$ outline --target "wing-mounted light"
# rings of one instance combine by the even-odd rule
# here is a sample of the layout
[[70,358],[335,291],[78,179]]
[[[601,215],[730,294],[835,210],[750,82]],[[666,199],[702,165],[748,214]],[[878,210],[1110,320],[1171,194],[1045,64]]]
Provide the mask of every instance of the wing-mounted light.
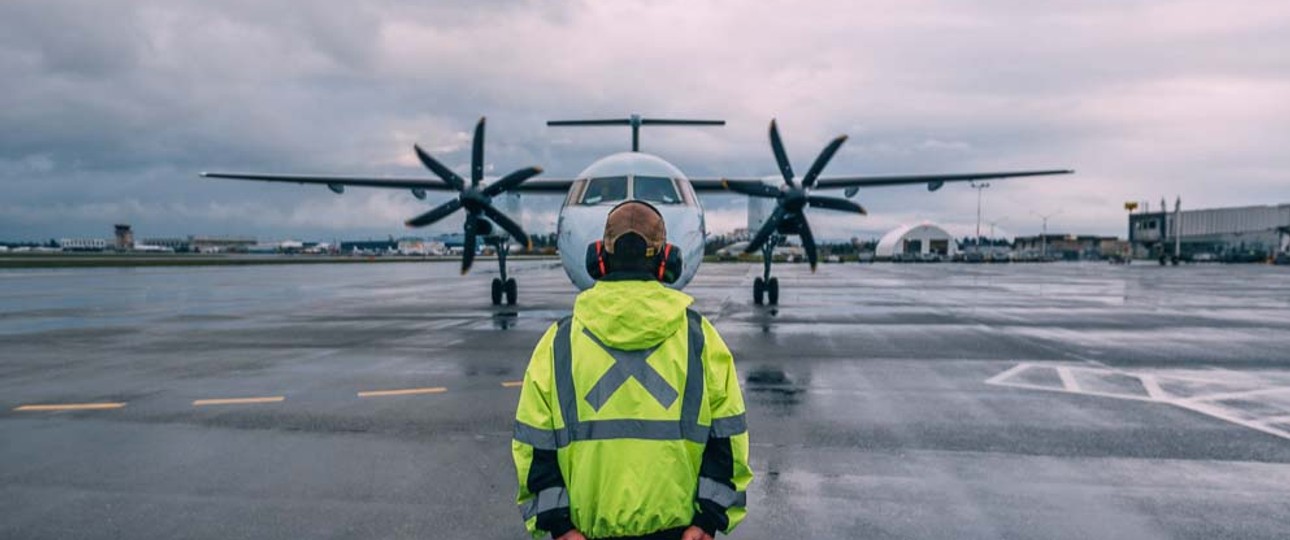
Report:
[[927,188],[929,192],[934,192],[942,188],[945,182],[938,180],[936,181],[932,181],[927,183]]
[[343,184],[335,183],[326,184],[329,190],[336,194],[343,194],[345,190],[345,186]]
[[427,193],[425,189],[417,188],[411,190],[412,195],[419,200],[425,200],[427,196]]

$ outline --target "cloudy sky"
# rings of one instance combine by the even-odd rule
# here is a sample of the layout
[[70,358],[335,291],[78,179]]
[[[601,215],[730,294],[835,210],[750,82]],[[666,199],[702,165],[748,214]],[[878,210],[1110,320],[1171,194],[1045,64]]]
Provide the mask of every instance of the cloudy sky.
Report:
[[[571,177],[600,155],[627,148],[626,129],[563,130],[544,126],[547,118],[641,115],[725,118],[726,128],[658,128],[642,133],[643,149],[667,158],[693,176],[773,174],[765,127],[776,116],[796,167],[803,170],[829,138],[843,132],[852,136],[825,174],[914,173],[1073,167],[1076,176],[994,182],[984,195],[985,218],[1012,235],[1039,232],[1039,214],[1061,213],[1048,224],[1056,232],[1124,234],[1123,201],[1182,197],[1185,207],[1290,203],[1290,9],[1284,1],[853,1],[444,2],[88,1],[7,1],[0,3],[0,240],[110,236],[111,223],[131,222],[140,237],[194,234],[250,234],[263,238],[355,238],[405,234],[401,222],[427,207],[407,192],[352,189],[339,197],[322,188],[198,179],[203,170],[390,175],[423,175],[410,150],[416,141],[463,172],[469,160],[469,131],[480,115],[489,117],[487,160],[494,174],[539,164],[553,177]],[[976,192],[955,184],[933,194],[915,186],[861,191],[870,218],[812,213],[817,234],[825,238],[872,237],[900,223],[932,219],[965,234],[975,225]],[[734,196],[705,199],[717,233],[743,225],[745,204]],[[551,230],[557,201],[525,198],[525,223],[532,233]],[[431,230],[458,229],[456,218]]]

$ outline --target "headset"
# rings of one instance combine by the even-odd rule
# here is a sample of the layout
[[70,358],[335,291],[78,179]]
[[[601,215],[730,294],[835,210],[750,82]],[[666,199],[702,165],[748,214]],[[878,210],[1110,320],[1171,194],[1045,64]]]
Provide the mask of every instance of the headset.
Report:
[[[680,249],[670,243],[665,243],[663,248],[651,254],[647,248],[646,257],[654,259],[649,263],[653,269],[651,273],[655,279],[666,284],[674,283],[679,279],[683,269],[683,262]],[[599,280],[605,276],[612,270],[605,256],[604,243],[602,238],[588,245],[586,255],[586,272],[595,280]],[[661,218],[661,213],[651,205],[645,204],[657,213]]]

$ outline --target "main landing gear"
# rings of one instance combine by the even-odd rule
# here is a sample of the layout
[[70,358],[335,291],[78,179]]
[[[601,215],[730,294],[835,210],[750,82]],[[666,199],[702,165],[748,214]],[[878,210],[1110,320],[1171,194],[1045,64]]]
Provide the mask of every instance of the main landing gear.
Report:
[[764,268],[763,276],[755,279],[753,284],[754,302],[757,305],[767,304],[777,306],[779,298],[779,283],[777,278],[771,276],[774,246],[778,244],[781,239],[779,234],[773,234],[761,247]]
[[493,278],[491,286],[491,297],[492,305],[497,306],[502,305],[503,298],[506,305],[511,306],[515,305],[517,300],[517,283],[515,279],[508,277],[506,263],[507,256],[510,248],[509,238],[504,236],[496,240],[488,242],[494,246],[498,256],[500,278]]

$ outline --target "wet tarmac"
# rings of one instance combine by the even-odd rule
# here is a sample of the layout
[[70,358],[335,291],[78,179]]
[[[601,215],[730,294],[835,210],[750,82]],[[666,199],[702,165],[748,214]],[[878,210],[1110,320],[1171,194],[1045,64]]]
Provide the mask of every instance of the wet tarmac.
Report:
[[[709,263],[688,289],[736,354],[748,402],[755,480],[749,495],[750,516],[736,538],[1284,538],[1290,528],[1290,271],[1269,266],[949,265],[825,265],[813,276],[802,265],[780,265],[782,307],[754,308],[749,285],[761,266]],[[521,304],[513,309],[487,307],[488,269],[460,279],[454,264],[39,270],[0,270],[0,538],[523,538],[509,453],[510,428],[524,364],[542,331],[571,308],[574,292],[560,268],[547,261],[517,265]]]

